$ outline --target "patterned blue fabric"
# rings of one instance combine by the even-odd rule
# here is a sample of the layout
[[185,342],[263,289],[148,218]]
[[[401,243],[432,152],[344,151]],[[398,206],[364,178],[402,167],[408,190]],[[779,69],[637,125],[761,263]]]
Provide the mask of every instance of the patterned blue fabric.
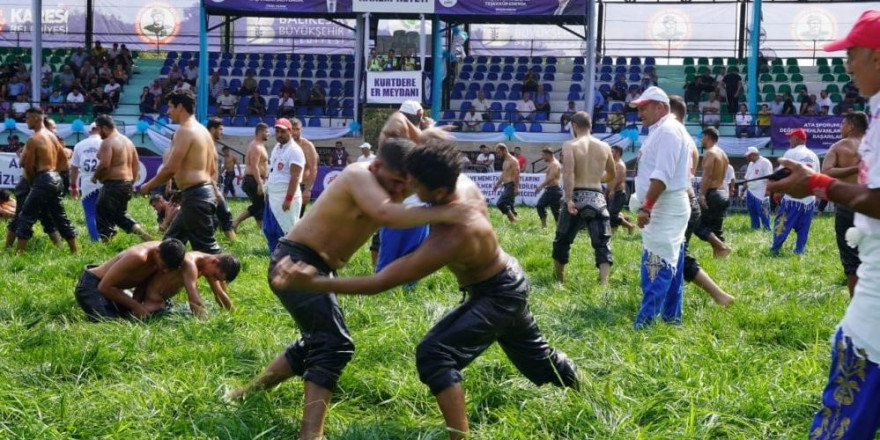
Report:
[[285,234],[272,211],[269,203],[266,203],[262,225],[262,229],[267,240],[270,255],[274,250],[279,241]]
[[776,255],[792,230],[796,231],[797,239],[794,252],[799,255],[804,253],[815,208],[815,203],[806,204],[794,201],[783,199],[777,210],[777,214],[774,225],[774,233],[773,242],[771,246],[771,252]]
[[752,193],[747,191],[746,200],[747,207],[751,220],[751,229],[758,229],[762,228],[769,231],[770,229],[770,222],[768,209],[765,206],[763,199],[756,197]]
[[643,300],[634,325],[636,329],[649,327],[658,315],[666,322],[677,324],[681,323],[684,276],[684,261],[685,255],[683,244],[675,268],[664,261],[657,255],[644,250],[641,263],[641,284],[643,295]]
[[81,202],[83,207],[86,223],[89,236],[92,241],[99,241],[99,234],[96,221],[96,204],[98,197],[99,191],[94,191],[86,197],[82,197]]

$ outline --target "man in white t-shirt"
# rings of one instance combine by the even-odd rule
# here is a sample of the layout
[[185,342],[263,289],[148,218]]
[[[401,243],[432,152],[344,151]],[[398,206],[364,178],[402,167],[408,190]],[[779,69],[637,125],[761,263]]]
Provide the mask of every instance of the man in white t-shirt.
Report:
[[702,115],[702,123],[703,127],[712,126],[718,128],[720,124],[720,115],[721,103],[717,99],[715,93],[711,92],[709,95],[709,100],[706,102],[700,103],[699,108],[700,112]]
[[834,103],[829,96],[827,90],[820,90],[820,96],[815,103],[821,107],[827,107],[830,109],[834,107]]
[[228,88],[224,88],[222,96],[221,94],[217,99],[218,108],[217,112],[217,116],[227,115],[231,117],[235,116],[235,112],[238,101],[238,97],[231,94]]
[[104,85],[104,91],[110,98],[114,104],[118,105],[120,97],[120,93],[122,88],[120,84],[116,82],[115,78],[111,78],[108,84]]
[[750,134],[753,117],[749,113],[746,104],[740,104],[740,111],[735,115],[736,133],[736,138],[747,137],[751,137]]
[[476,112],[481,115],[484,121],[491,121],[491,116],[490,111],[491,103],[486,99],[482,90],[479,90],[477,98],[471,101],[471,105],[474,107]]
[[477,157],[476,161],[476,165],[485,166],[489,173],[494,169],[495,156],[490,150],[488,146],[484,144],[480,146],[480,153]]
[[463,131],[470,132],[475,132],[480,130],[480,126],[483,121],[481,114],[476,112],[476,108],[471,104],[469,111],[465,115],[463,119]]
[[301,123],[297,118],[292,121],[282,118],[275,121],[275,137],[278,142],[271,152],[269,162],[269,176],[265,185],[267,203],[262,228],[268,242],[270,252],[274,251],[279,239],[292,229],[299,217],[302,204],[302,194],[300,186],[305,165],[305,156],[301,147],[292,140],[292,131],[295,124],[301,127]]
[[74,88],[67,96],[66,102],[70,113],[82,113],[84,108],[85,97],[80,91],[78,87],[74,87]]
[[88,232],[92,241],[98,241],[100,237],[98,232],[96,220],[96,204],[102,183],[92,180],[98,165],[97,153],[102,143],[101,133],[94,122],[89,127],[90,136],[75,145],[70,163],[71,179],[71,194],[73,198],[81,197]]
[[[804,253],[815,208],[815,196],[795,198],[786,194],[777,209],[777,213],[774,223],[774,231],[773,241],[770,249],[772,254],[778,254],[781,247],[792,230],[796,231],[797,239],[794,251],[798,255]],[[787,134],[791,148],[784,153],[783,158],[799,162],[817,172],[820,170],[820,163],[816,154],[806,147],[807,134],[803,128],[796,128]]]
[[362,162],[366,162],[368,163],[373,161],[376,159],[376,155],[372,153],[370,144],[365,142],[359,147],[362,154],[357,159],[358,163]]
[[[746,184],[745,192],[746,204],[751,220],[751,228],[770,230],[769,209],[769,202],[767,189],[767,180],[757,180]],[[766,176],[773,173],[772,164],[768,159],[761,156],[759,150],[754,147],[749,147],[747,151],[746,156],[749,162],[744,179],[747,180]]]
[[527,120],[532,121],[535,116],[536,108],[534,102],[530,100],[530,95],[528,92],[524,92],[521,100],[517,102],[516,106],[517,120]]

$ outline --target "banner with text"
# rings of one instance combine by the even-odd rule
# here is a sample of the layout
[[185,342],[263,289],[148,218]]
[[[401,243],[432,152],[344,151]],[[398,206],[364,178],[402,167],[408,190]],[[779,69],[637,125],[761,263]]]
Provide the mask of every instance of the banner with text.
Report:
[[254,14],[258,15],[271,14],[277,15],[286,13],[293,14],[350,14],[352,10],[352,0],[204,0],[205,8],[209,14],[224,15],[241,15]]
[[[108,50],[113,42],[124,44],[131,50],[198,50],[199,42],[199,0],[176,1],[130,0],[123,2],[112,0],[95,0],[94,37]],[[210,32],[208,36],[209,50],[218,51],[220,46],[220,32]],[[213,26],[221,21],[222,17],[209,17],[209,25]]]
[[422,101],[422,73],[418,71],[403,71],[393,72],[367,72],[367,83],[366,87],[367,97],[367,102],[375,104],[398,104],[408,100]]
[[435,13],[445,15],[505,15],[578,16],[583,16],[586,12],[586,0],[436,0]]
[[352,8],[354,12],[388,13],[433,14],[435,9],[434,0],[353,0]]
[[[42,5],[42,24],[41,28],[43,47],[47,48],[76,46],[83,44],[85,35],[86,9],[86,0],[43,0]],[[29,47],[31,43],[31,34],[33,25],[32,0],[4,0],[0,5],[0,46],[9,47]]]
[[[355,43],[354,20],[350,19],[335,20],[340,24],[321,18],[287,18],[265,17],[246,17],[233,23],[235,52],[252,53],[307,53],[333,55],[338,54],[353,54]],[[350,27],[341,26],[344,24]]]
[[[541,173],[520,173],[519,192],[516,198],[516,203],[535,207],[541,194],[534,191],[545,179],[545,174]],[[497,181],[501,173],[496,172],[494,173],[465,173],[470,179],[474,181],[486,199],[489,205],[494,205],[501,194],[501,186],[494,192],[493,187]]]
[[806,116],[772,115],[771,120],[771,143],[773,148],[788,149],[790,145],[786,133],[793,129],[802,128],[807,132],[807,147],[814,151],[824,151],[841,138],[841,128],[843,121],[843,116]]

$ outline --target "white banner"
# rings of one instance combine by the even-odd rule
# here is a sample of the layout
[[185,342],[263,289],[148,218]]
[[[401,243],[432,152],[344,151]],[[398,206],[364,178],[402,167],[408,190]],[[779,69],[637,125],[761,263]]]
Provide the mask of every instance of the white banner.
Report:
[[435,0],[353,0],[352,5],[353,12],[390,13],[434,14],[435,10]]
[[415,100],[422,103],[422,73],[419,71],[392,71],[390,72],[367,72],[367,83],[366,87],[367,97],[367,102],[377,104],[399,104],[408,100]]
[[[545,179],[545,173],[520,173],[519,192],[516,198],[516,203],[535,207],[541,194],[534,191]],[[501,194],[502,187],[493,192],[493,187],[502,173],[498,172],[493,173],[465,173],[470,179],[474,181],[490,205],[494,205]]]
[[8,188],[10,189],[15,187],[22,173],[19,163],[19,157],[14,153],[0,153],[0,188]]

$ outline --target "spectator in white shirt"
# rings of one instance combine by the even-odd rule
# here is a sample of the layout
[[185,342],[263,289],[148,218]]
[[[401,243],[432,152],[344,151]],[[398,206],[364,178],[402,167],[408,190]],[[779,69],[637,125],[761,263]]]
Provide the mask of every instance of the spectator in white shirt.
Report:
[[740,111],[736,114],[735,118],[736,128],[736,138],[746,137],[750,137],[751,126],[753,118],[748,112],[746,104],[740,104]]
[[191,90],[191,87],[189,83],[185,82],[182,78],[178,78],[176,83],[172,90],[172,91],[183,90]]
[[119,100],[120,99],[121,85],[116,82],[115,78],[111,78],[108,84],[104,85],[104,91],[110,98],[114,105],[118,106]]
[[720,124],[720,113],[721,103],[717,99],[716,94],[713,92],[709,94],[709,100],[700,104],[699,108],[702,116],[703,127],[713,126],[718,128]]
[[278,105],[278,117],[284,118],[289,117],[293,117],[295,114],[295,100],[286,92],[281,94]]
[[769,104],[770,111],[772,115],[778,115],[782,114],[784,103],[782,99],[782,96],[777,94],[773,102]]
[[633,101],[639,99],[640,95],[640,90],[636,88],[631,88],[625,99],[626,108],[630,111],[637,111],[636,107],[631,107],[629,104]]
[[463,131],[471,132],[475,132],[480,130],[480,126],[483,120],[481,114],[476,112],[475,106],[471,105],[468,112],[465,115],[463,119]]
[[536,108],[534,104],[531,100],[529,92],[524,92],[522,96],[522,101],[517,102],[516,106],[517,120],[526,120],[533,121],[535,116]]
[[480,154],[477,156],[476,163],[478,165],[486,167],[486,170],[490,171],[494,168],[495,156],[491,152],[488,146],[484,144],[480,146]]
[[195,64],[192,60],[187,63],[189,64],[184,68],[184,77],[187,83],[195,87],[197,81],[198,75],[198,69]]
[[80,91],[78,87],[74,87],[72,92],[68,94],[66,99],[70,113],[82,113],[84,108],[85,97]]
[[222,95],[224,89],[228,87],[227,83],[225,79],[221,78],[216,71],[210,78],[209,87],[209,92],[211,101],[216,102],[217,98]]
[[218,116],[227,115],[231,117],[235,116],[235,112],[238,100],[236,96],[230,94],[229,88],[225,88],[222,95],[217,99],[218,107],[217,114]]
[[482,116],[482,120],[487,121],[491,121],[491,117],[490,110],[491,105],[489,101],[485,98],[484,93],[481,89],[478,93],[477,98],[472,101],[471,102],[472,107],[476,109],[474,110]]
[[13,119],[19,122],[24,122],[25,118],[25,112],[32,106],[26,100],[27,96],[23,93],[18,95],[17,101],[12,104],[12,111]]
[[827,90],[820,90],[820,96],[816,102],[820,108],[825,107],[832,108],[834,105],[828,94]]
[[365,142],[359,147],[362,154],[357,159],[357,163],[365,162],[369,163],[376,159],[376,155],[372,153],[371,148],[371,144]]

